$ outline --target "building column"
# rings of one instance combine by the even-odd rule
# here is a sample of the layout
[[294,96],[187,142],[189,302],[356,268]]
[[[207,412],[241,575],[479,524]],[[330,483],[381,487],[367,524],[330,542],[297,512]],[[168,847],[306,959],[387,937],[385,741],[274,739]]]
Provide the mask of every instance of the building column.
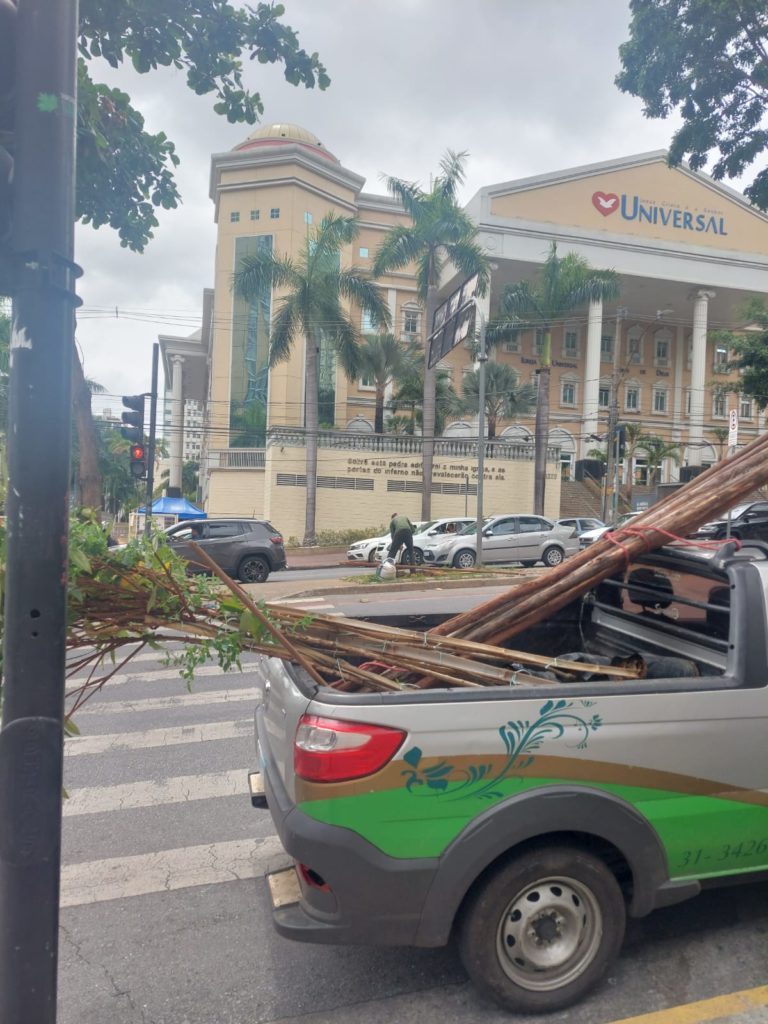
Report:
[[[589,302],[586,350],[583,391],[581,457],[586,457],[586,452],[597,445],[590,435],[598,433],[599,389],[603,306],[602,299]],[[614,339],[615,345],[619,339]]]
[[169,483],[167,491],[169,497],[180,497],[182,484],[183,444],[184,417],[183,380],[183,357],[173,355],[170,359],[172,370],[171,395],[171,423],[170,452]]
[[715,292],[703,289],[695,293],[693,316],[692,344],[691,399],[691,410],[688,436],[690,465],[700,466],[702,461],[702,450],[699,444],[704,441],[703,434],[707,337],[707,325],[708,301],[715,296]]

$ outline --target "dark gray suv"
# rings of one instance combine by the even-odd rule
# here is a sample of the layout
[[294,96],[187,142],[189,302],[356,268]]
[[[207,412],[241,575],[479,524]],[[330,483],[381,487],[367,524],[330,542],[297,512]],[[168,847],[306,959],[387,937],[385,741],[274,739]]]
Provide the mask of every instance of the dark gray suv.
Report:
[[206,568],[196,561],[188,541],[195,541],[228,575],[245,583],[265,582],[271,572],[287,568],[282,535],[268,521],[247,519],[207,519],[185,521],[167,529],[165,533],[175,553],[188,560],[190,572],[204,572]]

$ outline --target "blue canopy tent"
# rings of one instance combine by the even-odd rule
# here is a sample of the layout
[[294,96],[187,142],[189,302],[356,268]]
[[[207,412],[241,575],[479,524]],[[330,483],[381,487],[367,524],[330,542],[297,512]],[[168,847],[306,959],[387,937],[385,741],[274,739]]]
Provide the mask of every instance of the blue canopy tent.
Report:
[[[151,515],[156,516],[175,516],[180,521],[195,519],[207,519],[207,514],[183,497],[179,498],[163,496],[154,501],[151,508]],[[136,511],[140,515],[144,515],[147,507],[143,506]]]

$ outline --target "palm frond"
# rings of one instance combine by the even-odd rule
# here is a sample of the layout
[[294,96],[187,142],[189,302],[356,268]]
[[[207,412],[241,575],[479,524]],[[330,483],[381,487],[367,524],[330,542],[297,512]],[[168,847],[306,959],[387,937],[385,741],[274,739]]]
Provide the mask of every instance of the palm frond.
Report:
[[447,246],[448,256],[464,278],[468,278],[476,274],[478,277],[477,294],[481,296],[486,294],[490,283],[490,262],[480,245],[473,241],[462,241]]
[[469,153],[465,151],[457,153],[449,149],[441,159],[439,164],[441,172],[435,183],[435,191],[441,195],[452,200],[456,199],[458,187],[464,183],[465,177],[465,170],[464,166]]
[[354,269],[340,272],[337,279],[338,294],[354,303],[364,312],[369,314],[375,327],[385,329],[391,325],[391,316],[386,298],[381,288],[370,280],[364,272]]
[[269,287],[279,289],[295,287],[300,277],[300,272],[293,261],[288,256],[278,256],[272,253],[262,252],[242,257],[232,277],[232,288],[235,294],[246,301],[254,301],[259,298],[265,288]]
[[421,253],[421,242],[417,234],[412,227],[396,226],[386,233],[375,256],[372,269],[374,277],[379,277],[393,270],[402,269],[418,259]]
[[295,293],[285,297],[278,305],[272,324],[270,335],[269,365],[271,369],[289,358],[293,342],[299,326],[303,326],[303,319],[297,297]]

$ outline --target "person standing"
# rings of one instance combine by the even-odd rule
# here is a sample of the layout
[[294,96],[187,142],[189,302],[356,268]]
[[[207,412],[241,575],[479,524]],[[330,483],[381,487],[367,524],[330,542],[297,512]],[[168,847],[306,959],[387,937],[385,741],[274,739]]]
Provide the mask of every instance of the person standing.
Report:
[[395,559],[402,546],[406,547],[406,554],[403,559],[404,563],[413,565],[413,539],[414,527],[407,516],[393,513],[390,522],[390,533],[392,538],[388,553],[388,557]]

